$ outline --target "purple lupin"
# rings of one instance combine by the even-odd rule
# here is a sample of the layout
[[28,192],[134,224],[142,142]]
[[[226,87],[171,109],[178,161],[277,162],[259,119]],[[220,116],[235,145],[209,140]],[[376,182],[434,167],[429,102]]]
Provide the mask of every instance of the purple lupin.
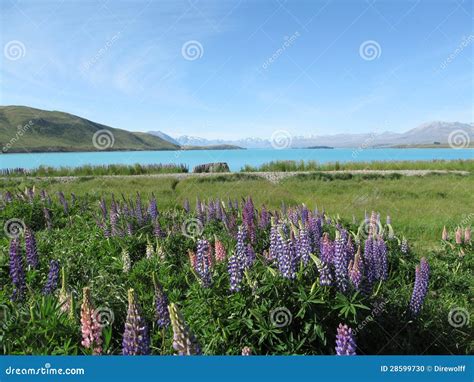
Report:
[[168,308],[168,300],[167,296],[164,292],[161,285],[158,282],[154,273],[153,274],[153,280],[155,292],[155,319],[157,324],[159,328],[164,328],[170,325],[170,318]]
[[122,344],[122,351],[123,355],[146,355],[150,354],[150,339],[147,325],[141,314],[141,310],[136,300],[136,297],[133,289],[128,290],[128,307]]
[[356,355],[356,345],[352,329],[347,326],[348,325],[339,324],[337,331],[336,342],[336,346],[335,350],[337,355]]
[[344,240],[339,232],[340,231],[336,231],[335,245],[334,258],[333,256],[334,261],[333,262],[335,270],[336,282],[338,289],[342,292],[347,292],[348,265],[347,260],[345,252]]
[[60,269],[59,266],[59,262],[56,260],[51,260],[50,263],[48,275],[46,283],[43,289],[43,294],[46,295],[52,294],[57,288],[58,287],[59,273]]
[[195,338],[193,334],[187,325],[181,313],[173,302],[169,306],[169,311],[173,332],[173,347],[178,353],[178,355],[201,355],[201,349]]
[[430,271],[429,264],[424,256],[420,261],[420,265],[417,266],[415,272],[415,280],[414,287],[412,295],[409,306],[409,310],[412,316],[417,317],[420,312],[428,290],[429,278]]
[[11,299],[14,301],[22,300],[26,289],[26,285],[25,274],[23,266],[23,261],[20,250],[20,245],[17,237],[11,240],[10,246],[9,257],[10,276],[14,287],[13,292]]
[[39,261],[36,241],[34,233],[29,227],[27,227],[24,234],[25,236],[25,240],[26,256],[27,264],[32,268],[37,268]]
[[204,239],[200,239],[197,244],[196,259],[196,271],[200,279],[201,283],[204,287],[209,287],[211,283],[211,257],[208,255],[211,249],[210,245],[208,241]]

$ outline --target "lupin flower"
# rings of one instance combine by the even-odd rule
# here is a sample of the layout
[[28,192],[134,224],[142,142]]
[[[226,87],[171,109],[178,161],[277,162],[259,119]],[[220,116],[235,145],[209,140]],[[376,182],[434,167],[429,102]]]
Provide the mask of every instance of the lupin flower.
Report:
[[44,207],[43,210],[43,212],[47,229],[50,230],[52,229],[52,220],[50,210],[46,207]]
[[155,319],[157,324],[159,328],[164,328],[170,325],[170,321],[168,306],[168,299],[161,286],[156,279],[155,273],[153,275],[153,280],[155,292]]
[[60,311],[64,313],[71,312],[71,311],[73,304],[73,298],[72,293],[67,292],[66,283],[66,279],[65,268],[63,267],[61,271],[62,275],[62,279],[61,288],[59,294],[59,298],[58,296],[60,307]]
[[403,237],[400,248],[402,253],[407,254],[409,253],[409,246],[408,242],[405,237]]
[[464,233],[464,241],[467,245],[468,244],[471,242],[471,229],[470,227],[466,227]]
[[339,324],[337,331],[336,342],[336,346],[335,350],[337,355],[356,355],[356,345],[353,333],[351,328],[344,324]]
[[59,262],[56,260],[51,260],[50,263],[47,281],[43,289],[43,294],[46,295],[52,294],[57,288],[59,276]]
[[415,272],[415,280],[414,287],[412,295],[409,306],[409,310],[412,316],[416,317],[420,312],[424,301],[428,291],[429,278],[430,270],[427,260],[423,257],[420,261],[420,265],[417,266]]
[[156,199],[154,195],[152,195],[152,197],[150,201],[148,211],[150,216],[153,221],[158,217],[158,211]]
[[196,269],[196,255],[194,251],[190,250],[188,250],[188,256],[190,260],[191,265],[193,269]]
[[459,227],[458,227],[455,234],[455,240],[456,244],[462,244],[462,229]]
[[155,251],[158,258],[159,259],[163,261],[165,260],[166,255],[163,249],[163,247],[159,244],[157,244],[156,249],[156,251]]
[[225,248],[222,242],[216,237],[215,240],[215,245],[214,243],[215,248],[214,250],[215,254],[216,262],[221,262],[225,261],[226,257],[226,253]]
[[276,249],[276,255],[278,267],[280,272],[283,277],[290,279],[293,277],[292,267],[291,248],[291,239],[286,239],[282,228],[280,228],[278,234],[278,239]]
[[446,226],[443,226],[442,236],[442,240],[445,241],[447,241],[449,239],[448,230],[447,232]]
[[210,245],[208,241],[204,239],[198,240],[196,255],[196,265],[195,270],[199,277],[201,282],[204,287],[209,287],[211,283],[211,272],[212,262],[211,253],[211,249]]
[[376,248],[374,239],[371,234],[365,241],[364,246],[363,261],[364,265],[364,269],[366,273],[366,278],[369,289],[373,284],[376,279],[376,271],[375,254]]
[[183,204],[183,208],[187,214],[188,213],[190,212],[190,204],[188,199],[185,199],[184,203]]
[[241,286],[240,285],[242,281],[243,277],[243,272],[241,267],[239,263],[238,257],[236,253],[234,253],[230,256],[228,266],[228,270],[230,281],[230,291],[232,292],[236,292],[240,291]]
[[333,277],[331,272],[330,265],[321,261],[318,265],[319,277],[319,282],[321,286],[331,286],[333,283]]
[[242,348],[242,353],[241,351],[242,356],[248,356],[252,355],[252,351],[250,347],[246,346]]
[[251,243],[248,243],[247,245],[246,258],[246,262],[245,267],[250,267],[254,262],[256,258],[256,255]]
[[329,264],[333,261],[334,245],[332,241],[330,240],[329,235],[328,233],[324,233],[322,237],[322,239],[320,243],[320,257],[322,261]]
[[363,263],[361,257],[361,250],[360,245],[354,259],[354,260],[349,263],[349,278],[352,284],[356,290],[360,290],[361,285],[362,281],[363,269]]
[[386,280],[388,276],[388,264],[387,253],[388,251],[385,243],[381,235],[379,235],[376,240],[374,246],[375,244],[375,263],[376,267],[375,272],[376,279],[381,280]]
[[83,301],[81,307],[81,329],[82,339],[81,343],[85,348],[93,350],[93,354],[97,355],[102,353],[102,328],[100,324],[97,319],[91,300],[91,293],[89,288],[85,287],[83,290]]
[[255,221],[255,210],[254,205],[252,200],[249,196],[244,204],[244,206],[242,212],[242,221],[246,230],[248,237],[252,243],[255,241],[256,237],[254,219]]
[[153,246],[149,241],[146,246],[146,257],[147,259],[151,259],[153,255],[154,249],[153,250]]
[[335,246],[333,261],[335,270],[336,281],[338,288],[341,292],[346,292],[347,288],[348,269],[347,258],[345,254],[344,241],[339,232],[340,231],[336,231]]
[[272,220],[270,231],[270,243],[268,255],[269,255],[269,259],[272,260],[276,258],[277,256],[278,234],[278,228],[276,223],[275,223],[273,217]]
[[305,227],[301,227],[298,234],[298,238],[297,247],[299,255],[299,258],[305,267],[308,263],[309,262],[311,250],[311,246],[308,232]]
[[33,268],[37,268],[39,262],[36,241],[34,233],[31,229],[27,227],[24,234],[25,238],[26,255],[26,259],[29,266]]
[[123,249],[122,252],[122,262],[123,272],[126,273],[130,272],[131,268],[131,261],[129,252],[125,249]]
[[61,192],[58,192],[59,199],[61,204],[62,204],[64,212],[67,216],[69,213],[69,208],[68,203],[65,197],[63,192],[59,191]]
[[141,315],[141,310],[136,300],[136,297],[133,289],[129,289],[128,294],[128,307],[122,344],[122,355],[146,355],[150,354],[150,339],[147,325],[144,319]]
[[11,299],[14,301],[22,300],[26,289],[26,283],[25,274],[23,266],[23,259],[20,250],[20,245],[17,237],[11,240],[10,246],[9,257],[10,276],[14,287],[13,292]]
[[173,302],[168,306],[173,332],[173,347],[178,353],[178,355],[201,355],[201,349],[196,340],[193,334],[190,330],[185,321],[181,313]]
[[259,227],[262,229],[266,229],[268,226],[270,222],[270,216],[266,208],[263,206],[260,213],[259,223]]

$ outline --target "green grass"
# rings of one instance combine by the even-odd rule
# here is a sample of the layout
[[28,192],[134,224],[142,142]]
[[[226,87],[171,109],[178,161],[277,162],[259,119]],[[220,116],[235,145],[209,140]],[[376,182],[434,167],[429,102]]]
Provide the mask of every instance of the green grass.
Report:
[[41,166],[35,169],[28,170],[22,169],[0,170],[0,176],[16,177],[29,176],[47,177],[68,176],[91,176],[114,175],[136,175],[155,174],[178,173],[186,173],[189,171],[186,165],[182,164],[178,165],[170,164],[156,164],[142,165],[138,163],[132,165],[122,165],[118,164],[112,165],[105,165],[95,166],[87,165],[76,167],[55,167]]
[[93,136],[97,131],[105,129],[111,132],[114,138],[114,144],[107,150],[175,150],[179,147],[153,135],[138,132],[134,133],[125,130],[117,129],[87,120],[71,114],[55,111],[48,111],[21,106],[0,106],[0,150],[7,153],[22,152],[75,151],[98,151],[93,142]]
[[273,161],[257,167],[247,165],[240,171],[245,172],[257,172],[255,171],[270,172],[314,171],[363,170],[456,170],[474,172],[474,159],[472,160],[448,160],[418,161],[384,161],[362,162],[345,162],[319,163],[315,161]]
[[279,208],[282,202],[288,205],[306,204],[309,208],[324,208],[329,215],[339,214],[342,218],[352,221],[354,215],[359,222],[367,211],[379,211],[382,216],[390,215],[396,230],[407,237],[413,246],[421,251],[428,251],[438,245],[443,226],[456,227],[474,212],[474,200],[471,193],[474,188],[474,176],[448,175],[430,175],[422,177],[388,176],[362,176],[358,175],[338,176],[311,174],[307,175],[303,174],[285,179],[276,184],[250,174],[235,174],[230,176],[220,175],[203,178],[189,178],[181,180],[172,178],[120,177],[115,178],[81,177],[63,183],[52,179],[45,179],[37,181],[14,178],[0,181],[0,188],[14,191],[34,184],[39,188],[44,188],[51,192],[74,193],[79,196],[87,194],[94,198],[102,196],[110,197],[111,193],[132,196],[138,191],[144,196],[149,196],[152,192],[156,195],[160,208],[167,208],[182,204],[186,198],[193,203],[197,197],[205,200],[212,198],[241,198],[251,195],[257,205],[264,204],[270,208]]

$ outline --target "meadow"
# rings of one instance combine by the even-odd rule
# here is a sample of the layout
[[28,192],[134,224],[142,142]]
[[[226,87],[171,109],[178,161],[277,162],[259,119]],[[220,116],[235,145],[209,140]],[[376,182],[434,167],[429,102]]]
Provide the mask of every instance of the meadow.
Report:
[[296,175],[274,183],[252,174],[237,173],[200,178],[194,177],[182,179],[163,176],[156,178],[143,176],[131,177],[77,177],[60,180],[59,179],[12,177],[0,180],[1,189],[13,191],[35,186],[39,189],[44,189],[53,194],[61,191],[68,195],[73,193],[77,196],[86,196],[92,200],[97,200],[102,196],[109,200],[112,194],[132,197],[137,189],[145,197],[155,195],[161,207],[167,209],[181,206],[186,199],[192,201],[219,198],[241,199],[251,194],[256,205],[264,205],[268,208],[280,208],[282,203],[289,205],[305,204],[310,209],[317,207],[331,215],[337,214],[347,220],[360,220],[366,211],[374,209],[385,215],[393,216],[395,229],[409,240],[415,248],[424,251],[436,248],[444,225],[453,229],[464,221],[472,222],[474,210],[474,201],[472,197],[474,186],[474,177],[453,174],[420,176],[382,175],[367,174],[363,175],[314,173]]
[[473,245],[471,239],[473,176],[429,175],[424,177],[331,175],[314,173],[287,178],[276,184],[250,174],[221,175],[183,179],[160,177],[79,177],[60,182],[54,179],[35,180],[19,178],[2,180],[1,214],[4,227],[0,241],[0,304],[3,318],[0,344],[3,354],[229,354],[467,354],[473,351],[468,311],[472,300]]

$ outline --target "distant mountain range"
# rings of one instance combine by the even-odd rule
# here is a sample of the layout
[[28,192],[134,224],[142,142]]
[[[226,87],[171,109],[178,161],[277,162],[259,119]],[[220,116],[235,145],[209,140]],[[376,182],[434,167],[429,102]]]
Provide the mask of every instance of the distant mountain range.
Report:
[[[248,138],[238,140],[208,139],[189,136],[174,137],[160,131],[140,132],[133,132],[104,125],[71,114],[58,111],[47,111],[24,106],[0,106],[0,150],[5,153],[23,152],[94,151],[105,150],[109,151],[142,150],[172,150],[183,149],[187,150],[208,149],[273,148],[270,139]],[[474,125],[457,122],[430,122],[403,133],[386,132],[378,133],[325,135],[308,137],[294,136],[291,140],[290,148],[341,147],[361,148],[376,147],[440,147],[447,146],[450,135],[456,147],[474,146]]]
[[[404,133],[385,132],[377,133],[344,134],[313,136],[308,137],[300,136],[295,136],[291,138],[291,148],[303,148],[319,146],[337,147],[342,148],[346,147],[354,148],[361,147],[366,148],[370,147],[417,146],[444,146],[448,144],[450,134],[453,133],[452,139],[464,139],[470,142],[472,147],[474,143],[474,124],[455,122],[448,122],[436,121],[421,125]],[[175,138],[171,138],[170,142],[176,142],[181,145],[198,146],[204,146],[221,145],[226,144],[239,146],[245,148],[272,148],[271,139],[251,138],[251,137],[238,140],[209,139],[198,137],[185,135]],[[161,132],[148,132],[166,139],[167,135]]]
[[179,146],[161,138],[147,133],[135,132],[109,127],[71,114],[57,111],[48,111],[22,106],[0,106],[0,150],[7,153],[22,152],[59,152],[113,150],[177,150]]

